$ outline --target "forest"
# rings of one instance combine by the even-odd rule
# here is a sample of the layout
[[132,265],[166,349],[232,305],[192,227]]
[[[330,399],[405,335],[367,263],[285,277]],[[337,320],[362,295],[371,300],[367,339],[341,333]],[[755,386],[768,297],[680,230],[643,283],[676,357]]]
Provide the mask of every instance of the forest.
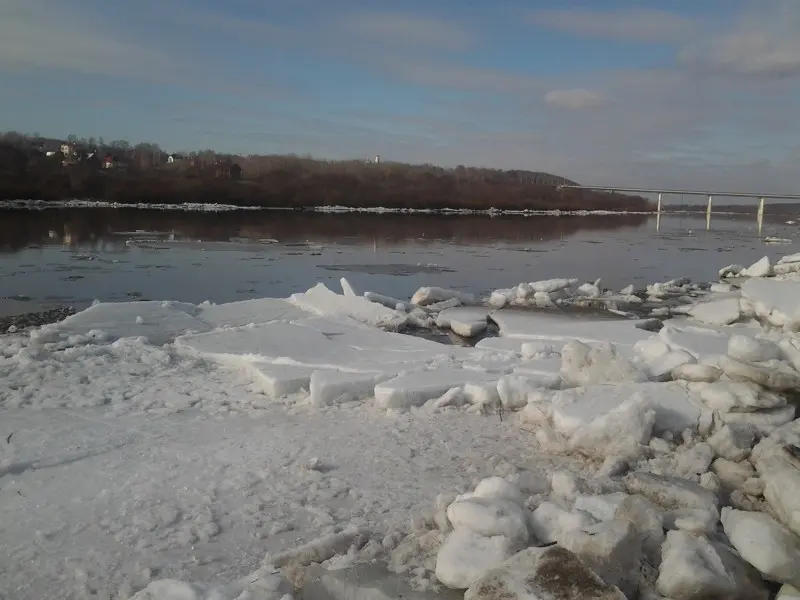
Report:
[[46,200],[86,199],[122,203],[212,203],[246,206],[305,209],[326,206],[343,206],[353,208],[507,210],[564,210],[654,211],[653,204],[643,197],[558,187],[573,182],[558,176],[536,171],[492,169],[460,166],[452,168],[391,162],[323,160],[291,155],[223,155],[210,150],[178,154],[165,153],[157,144],[131,145],[125,141],[80,140],[72,136],[67,140],[53,140],[13,133],[0,134],[0,200]]

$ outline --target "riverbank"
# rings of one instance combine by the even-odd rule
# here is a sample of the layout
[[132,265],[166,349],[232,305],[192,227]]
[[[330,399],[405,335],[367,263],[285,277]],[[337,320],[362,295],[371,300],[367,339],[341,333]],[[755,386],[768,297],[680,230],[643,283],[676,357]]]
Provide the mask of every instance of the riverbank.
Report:
[[651,211],[653,204],[641,197],[559,187],[574,182],[558,176],[542,172],[461,167],[453,169],[434,166],[396,163],[365,163],[357,161],[328,161],[285,156],[189,158],[168,164],[118,161],[102,165],[96,152],[91,158],[66,161],[60,155],[44,156],[35,150],[0,144],[0,198],[8,200],[31,199],[53,202],[77,201],[87,203],[97,201],[120,206],[162,206],[166,204],[199,207],[235,207],[343,210],[382,210],[425,211],[437,210],[476,211],[613,211]]
[[[554,553],[550,558],[578,570],[580,581],[634,598],[699,586],[701,595],[767,600],[771,581],[795,581],[796,573],[764,558],[791,554],[797,531],[791,495],[800,480],[788,449],[800,441],[793,390],[800,384],[796,307],[800,255],[720,270],[720,281],[701,285],[681,279],[607,293],[599,285],[566,278],[527,282],[482,297],[428,286],[407,300],[365,293],[342,280],[340,294],[319,286],[299,295],[214,305],[165,301],[100,304],[54,325],[0,338],[0,426],[3,502],[0,536],[10,559],[0,567],[0,594],[22,599],[97,596],[145,599],[173,594],[193,598],[286,600],[293,591],[339,586],[357,596],[359,587],[391,580],[403,597],[457,599],[494,565],[506,579],[536,572],[536,564],[506,562],[515,553]],[[584,302],[650,304],[649,315],[664,321],[658,332],[647,331],[654,321],[565,317],[519,310],[526,307],[561,307]],[[389,332],[405,325],[445,328],[477,340],[491,321],[500,332],[467,348]],[[682,568],[684,557],[710,551],[714,560],[693,569]],[[369,578],[351,577],[371,563]]]

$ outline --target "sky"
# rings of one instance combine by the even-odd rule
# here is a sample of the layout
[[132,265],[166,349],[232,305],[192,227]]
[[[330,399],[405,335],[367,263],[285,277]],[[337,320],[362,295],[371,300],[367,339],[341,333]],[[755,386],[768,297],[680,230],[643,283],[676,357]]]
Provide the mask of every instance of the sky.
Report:
[[386,0],[151,0],[112,3],[105,0],[0,0],[0,129],[63,137],[70,134],[157,143],[169,151],[205,149],[244,154],[297,154],[334,159],[363,158],[380,154],[383,160],[548,171],[588,185],[637,186],[800,194],[800,0],[451,0],[390,2]]

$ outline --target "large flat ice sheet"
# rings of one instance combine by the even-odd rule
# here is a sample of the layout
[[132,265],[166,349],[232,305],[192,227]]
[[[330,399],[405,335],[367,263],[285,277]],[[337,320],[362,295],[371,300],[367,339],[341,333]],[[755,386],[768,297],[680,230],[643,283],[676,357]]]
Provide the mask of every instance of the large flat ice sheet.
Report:
[[632,346],[637,342],[650,337],[651,333],[637,328],[634,321],[626,320],[597,319],[597,320],[571,318],[517,310],[501,309],[490,314],[490,318],[498,324],[501,336],[505,337],[535,340],[539,339],[561,341],[577,340],[587,343],[610,342],[618,346]]
[[201,305],[197,317],[214,327],[236,327],[251,324],[260,324],[275,321],[291,321],[311,316],[312,313],[308,312],[284,299],[274,298],[262,298],[215,305]]
[[[392,334],[374,330],[348,330],[342,325],[344,339],[334,334],[327,335],[316,329],[298,324],[284,323],[271,323],[258,326],[219,330],[201,334],[180,337],[176,341],[178,345],[190,348],[210,358],[230,365],[240,361],[280,364],[357,372],[376,372],[394,374],[402,370],[423,368],[429,361],[447,358],[447,347],[441,346],[427,350],[399,351],[392,349],[394,338]],[[382,335],[386,336],[382,345],[377,338]],[[359,342],[359,333],[364,333],[364,338]],[[361,343],[363,347],[352,345]]]
[[58,323],[49,325],[31,334],[32,339],[43,342],[53,341],[71,336],[85,336],[91,331],[102,331],[109,341],[122,338],[135,337],[146,337],[153,345],[162,345],[187,332],[204,332],[210,330],[211,326],[194,316],[199,311],[196,305],[186,303],[153,301],[139,301],[141,302],[99,303]]
[[390,328],[398,328],[406,322],[406,316],[397,311],[358,296],[348,296],[337,294],[328,289],[324,284],[320,283],[303,293],[293,294],[288,300],[302,309],[320,316],[333,317],[349,317],[366,324]]

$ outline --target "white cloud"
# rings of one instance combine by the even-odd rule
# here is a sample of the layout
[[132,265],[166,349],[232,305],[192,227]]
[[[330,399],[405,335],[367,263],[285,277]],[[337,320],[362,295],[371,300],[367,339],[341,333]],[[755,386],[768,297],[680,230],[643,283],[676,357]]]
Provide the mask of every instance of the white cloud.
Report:
[[573,89],[565,89],[553,90],[546,93],[544,97],[545,102],[549,105],[560,108],[575,109],[582,109],[600,106],[606,104],[608,99],[603,93],[593,90],[578,88]]
[[689,19],[675,13],[654,9],[634,8],[625,10],[599,11],[580,9],[546,10],[531,13],[529,19],[533,24],[543,27],[581,36],[602,38],[623,41],[652,42],[677,42],[692,36],[696,30],[696,24]]
[[349,16],[340,21],[340,27],[349,33],[363,38],[389,45],[399,44],[403,45],[432,47],[459,50],[469,47],[475,39],[470,32],[453,22],[431,17],[423,17],[414,15],[388,12],[373,12]]

